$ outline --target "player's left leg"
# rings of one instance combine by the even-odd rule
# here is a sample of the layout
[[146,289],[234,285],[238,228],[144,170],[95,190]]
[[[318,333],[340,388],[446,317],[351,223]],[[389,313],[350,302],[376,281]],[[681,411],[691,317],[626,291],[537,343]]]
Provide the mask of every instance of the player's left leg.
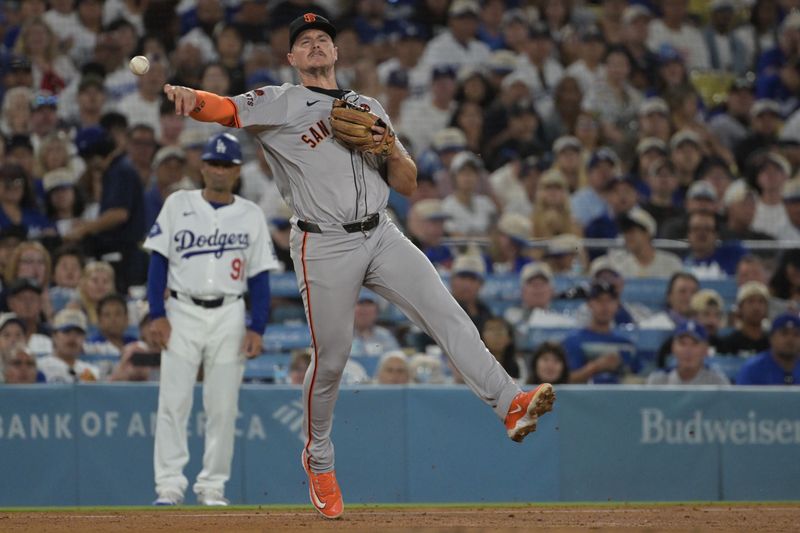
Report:
[[[365,285],[395,304],[412,320],[432,337],[448,356],[473,392],[492,408],[500,419],[511,425],[508,436],[519,441],[519,433],[535,429],[536,417],[551,409],[552,389],[548,385],[535,394],[521,392],[518,386],[486,348],[475,326],[444,285],[435,269],[420,250],[413,245],[392,223],[380,225],[380,241],[373,252],[373,261],[366,277]],[[522,415],[527,416],[521,423],[515,416],[517,404],[522,405]],[[518,422],[526,427],[516,427]],[[513,403],[514,413],[509,412]]]
[[204,376],[203,385],[203,403],[206,419],[203,467],[193,487],[199,503],[209,505],[225,505],[228,501],[224,499],[225,484],[229,480],[234,449],[234,436],[238,407],[239,392],[245,364],[241,350],[245,327],[244,304],[242,300],[207,312],[206,330],[209,340],[205,346],[203,361]]

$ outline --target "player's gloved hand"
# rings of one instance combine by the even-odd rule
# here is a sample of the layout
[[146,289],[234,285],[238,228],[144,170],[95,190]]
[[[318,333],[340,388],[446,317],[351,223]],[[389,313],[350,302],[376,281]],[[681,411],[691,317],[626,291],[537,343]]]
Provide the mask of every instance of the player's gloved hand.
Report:
[[334,137],[348,148],[381,156],[386,157],[392,154],[395,142],[395,134],[392,130],[381,118],[374,114],[340,99],[336,99],[333,103],[331,114],[331,124]]
[[153,341],[160,349],[166,349],[171,333],[171,325],[166,317],[160,317],[153,320],[151,324],[152,330]]
[[188,116],[191,111],[195,108],[197,97],[195,90],[187,87],[179,86],[174,86],[170,84],[165,84],[163,89],[169,101],[174,102],[175,106],[176,114],[181,115]]
[[262,336],[257,333],[257,332],[247,329],[242,344],[242,351],[246,356],[249,359],[255,358],[261,354],[263,350],[262,341]]

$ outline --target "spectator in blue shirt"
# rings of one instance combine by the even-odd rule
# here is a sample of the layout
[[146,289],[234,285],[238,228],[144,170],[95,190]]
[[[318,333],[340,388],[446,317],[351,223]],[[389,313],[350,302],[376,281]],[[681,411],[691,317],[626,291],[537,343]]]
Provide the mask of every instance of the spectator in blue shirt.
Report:
[[757,70],[758,74],[756,88],[758,97],[774,99],[785,103],[789,100],[796,102],[796,96],[800,88],[800,13],[793,12],[787,16],[781,24],[777,47],[762,54],[758,61]]
[[620,160],[610,148],[604,147],[596,151],[591,157],[587,165],[587,185],[575,192],[571,198],[571,209],[576,219],[585,227],[594,219],[607,213],[609,208],[603,196],[603,192],[614,175],[620,172]]
[[736,380],[736,384],[747,385],[800,385],[800,316],[795,313],[785,313],[775,318],[771,326],[770,339],[770,349],[746,361],[740,370]]
[[618,384],[626,369],[634,366],[635,346],[627,339],[612,332],[613,318],[619,306],[619,295],[614,285],[604,281],[596,281],[591,286],[588,298],[588,303],[591,317],[588,326],[568,336],[563,343],[570,366],[570,383]]
[[689,229],[688,233],[689,253],[684,261],[684,265],[689,268],[698,278],[715,279],[730,277],[734,277],[739,260],[748,252],[738,241],[730,241],[726,243],[718,243],[718,235],[717,220],[714,214],[709,212],[695,212],[689,216]]
[[70,241],[81,241],[91,236],[95,256],[107,258],[116,271],[117,290],[126,294],[129,286],[144,283],[147,271],[146,256],[139,246],[145,231],[143,186],[140,177],[128,158],[117,146],[112,137],[103,128],[91,127],[80,131],[75,140],[80,155],[86,162],[88,168],[102,172],[102,182],[100,204],[100,213],[97,219],[76,226],[64,239]]

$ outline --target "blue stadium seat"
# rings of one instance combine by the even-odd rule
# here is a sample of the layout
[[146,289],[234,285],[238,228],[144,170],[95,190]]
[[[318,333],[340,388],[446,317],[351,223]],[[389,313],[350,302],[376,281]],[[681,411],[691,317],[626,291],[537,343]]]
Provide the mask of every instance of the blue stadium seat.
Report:
[[748,358],[731,355],[715,355],[707,358],[706,363],[707,366],[720,372],[727,376],[732,381],[734,381],[741,367]]
[[286,353],[267,353],[253,359],[249,359],[246,363],[244,377],[245,381],[277,382],[281,382],[287,376],[291,356]]
[[270,289],[271,295],[275,297],[298,298],[300,297],[296,277],[294,272],[283,272],[285,273],[270,274]]
[[362,365],[362,366],[370,377],[375,377],[378,365],[381,358],[373,356],[354,356],[349,358],[357,362]]
[[308,348],[311,344],[311,336],[308,326],[304,324],[294,325],[288,325],[270,324],[267,328],[263,337],[265,351],[270,352],[276,352],[289,351],[295,349]]

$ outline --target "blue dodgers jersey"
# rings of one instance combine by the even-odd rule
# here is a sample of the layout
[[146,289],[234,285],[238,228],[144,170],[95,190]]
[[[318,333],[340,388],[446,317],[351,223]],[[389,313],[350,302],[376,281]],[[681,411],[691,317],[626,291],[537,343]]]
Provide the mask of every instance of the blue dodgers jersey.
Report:
[[590,383],[601,384],[618,384],[625,368],[636,371],[636,347],[629,339],[613,333],[599,333],[586,329],[582,329],[566,337],[563,343],[571,370],[575,370],[585,366],[588,362],[608,353],[618,353],[622,359],[622,363],[616,372],[606,372],[598,373],[590,379]]
[[770,350],[752,357],[743,364],[735,381],[736,384],[745,385],[800,385],[800,363],[796,363],[792,372],[787,372],[776,363]]

